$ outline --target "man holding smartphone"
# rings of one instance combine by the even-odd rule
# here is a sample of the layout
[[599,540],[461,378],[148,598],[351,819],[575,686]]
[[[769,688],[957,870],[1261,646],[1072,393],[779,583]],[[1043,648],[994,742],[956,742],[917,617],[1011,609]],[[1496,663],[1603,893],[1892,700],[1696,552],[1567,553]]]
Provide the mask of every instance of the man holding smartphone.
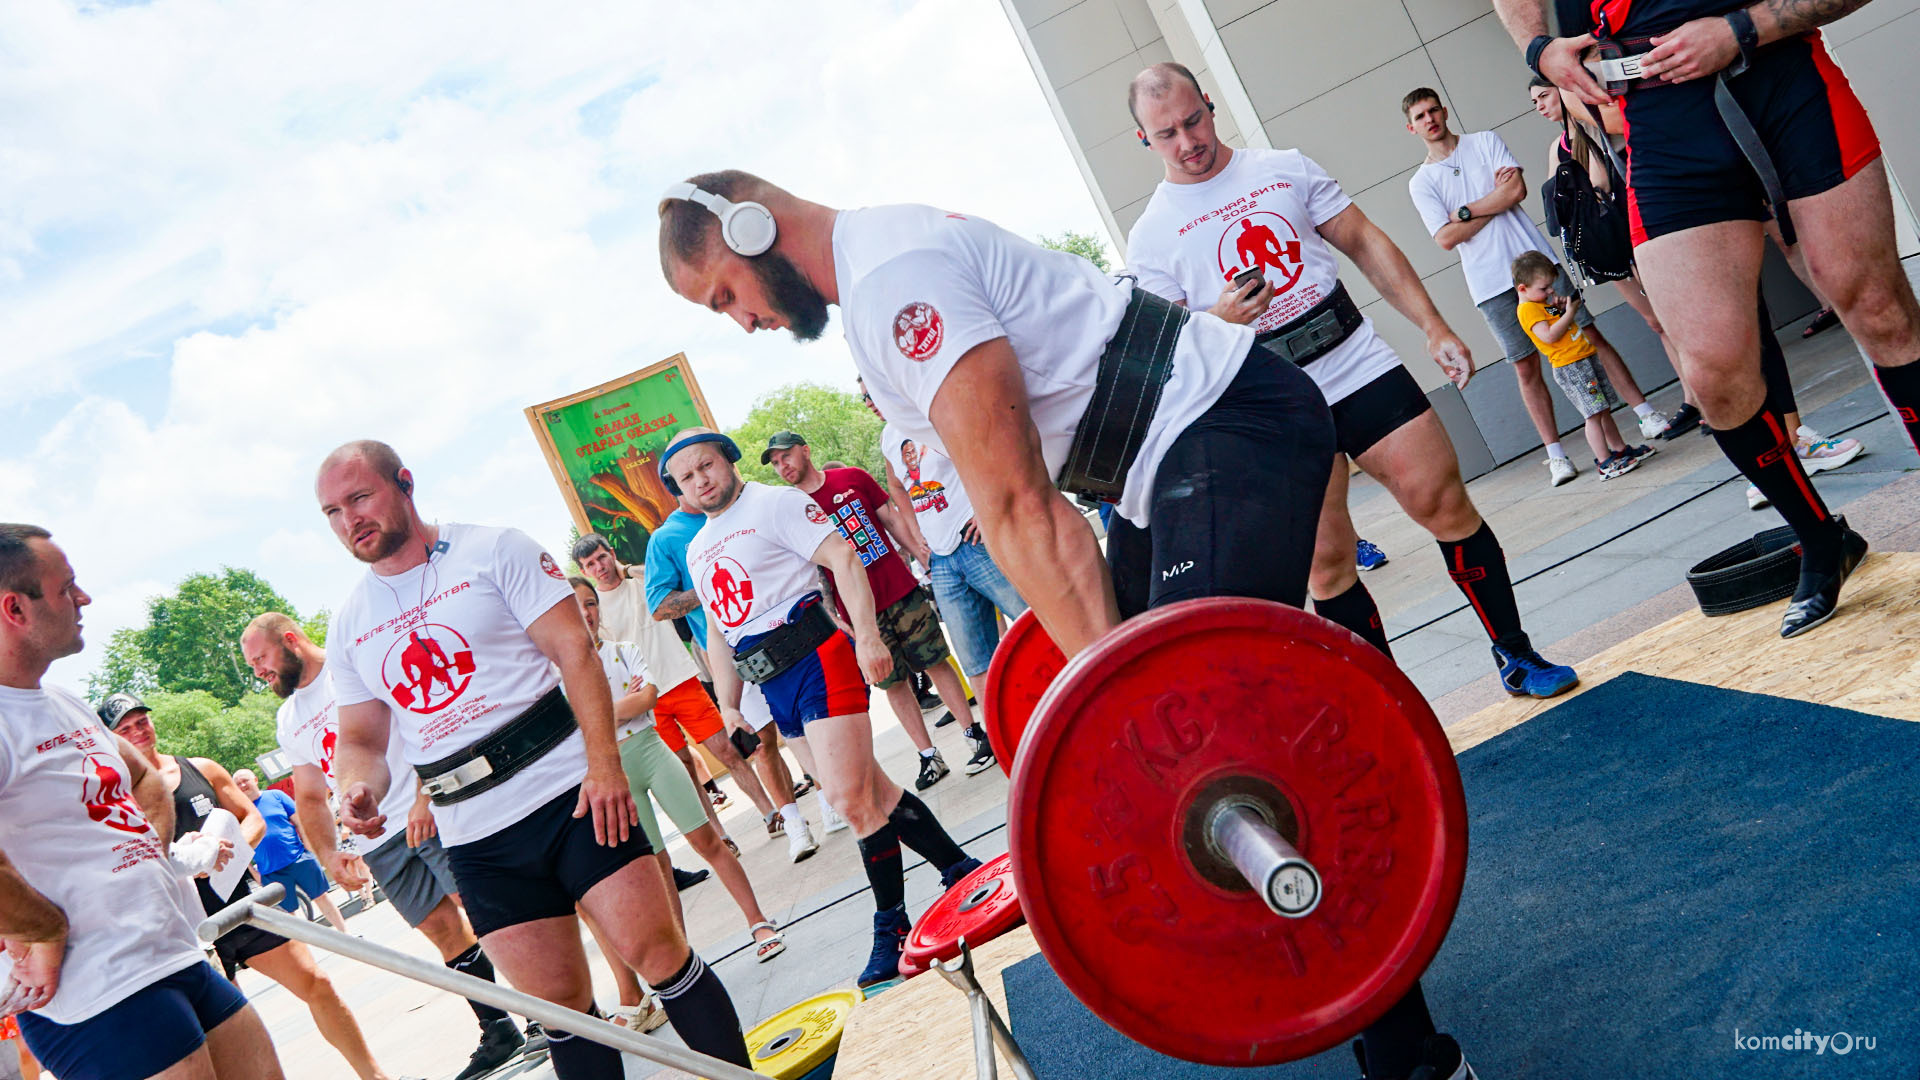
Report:
[[1573,669],[1541,659],[1522,628],[1504,554],[1465,489],[1450,439],[1415,380],[1347,294],[1334,253],[1346,254],[1388,302],[1424,331],[1429,354],[1457,387],[1464,387],[1474,371],[1468,349],[1443,319],[1403,252],[1352,201],[1317,163],[1297,150],[1233,149],[1219,141],[1210,104],[1187,67],[1169,62],[1146,68],[1130,84],[1128,104],[1143,144],[1163,157],[1165,176],[1129,235],[1128,262],[1141,287],[1182,305],[1205,303],[1224,284],[1208,311],[1224,320],[1253,326],[1257,343],[1295,363],[1311,377],[1331,406],[1339,454],[1335,456],[1318,528],[1309,585],[1316,612],[1389,652],[1378,609],[1358,575],[1354,554],[1358,539],[1347,508],[1349,457],[1385,486],[1408,515],[1436,538],[1450,574],[1483,624],[1504,686],[1510,694],[1551,698],[1578,682]]

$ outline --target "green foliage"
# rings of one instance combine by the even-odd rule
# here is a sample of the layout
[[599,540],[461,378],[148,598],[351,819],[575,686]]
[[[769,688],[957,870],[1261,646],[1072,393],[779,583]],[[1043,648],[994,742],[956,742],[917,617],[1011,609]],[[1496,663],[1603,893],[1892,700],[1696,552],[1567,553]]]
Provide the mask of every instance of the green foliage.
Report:
[[816,467],[834,461],[865,469],[879,479],[885,473],[878,445],[883,422],[865,406],[857,394],[816,383],[794,383],[759,397],[743,424],[729,433],[742,449],[741,472],[748,479],[781,485],[777,472],[758,460],[770,436],[781,431],[794,431],[807,439]]
[[314,644],[323,648],[326,644],[328,629],[331,617],[331,612],[323,608],[310,618],[305,620],[297,620],[303,631]]
[[289,602],[250,570],[223,567],[218,574],[196,573],[183,580],[174,594],[149,600],[147,628],[138,636],[142,653],[151,664],[157,686],[175,693],[202,689],[226,705],[237,705],[246,693],[261,689],[239,653],[238,639],[248,622],[264,611],[277,610],[299,619]]
[[114,632],[107,645],[105,656],[99,668],[88,677],[88,696],[95,703],[116,692],[127,692],[141,697],[159,688],[153,663],[145,654],[141,643],[142,629],[123,628]]
[[1104,273],[1111,273],[1111,265],[1106,244],[1092,234],[1068,230],[1056,237],[1040,236],[1037,241],[1044,247],[1082,256],[1090,261]]
[[204,689],[181,692],[151,691],[142,698],[152,711],[159,752],[178,756],[211,758],[231,772],[240,768],[257,768],[257,757],[276,748],[275,715],[280,701],[269,692],[249,692],[231,707]]

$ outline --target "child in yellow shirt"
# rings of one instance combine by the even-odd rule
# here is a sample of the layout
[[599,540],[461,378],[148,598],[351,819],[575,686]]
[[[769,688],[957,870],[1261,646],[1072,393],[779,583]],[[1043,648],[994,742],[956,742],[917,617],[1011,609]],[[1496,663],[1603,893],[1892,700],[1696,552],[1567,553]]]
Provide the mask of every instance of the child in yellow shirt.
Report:
[[1581,300],[1577,294],[1567,298],[1556,297],[1552,290],[1561,269],[1548,255],[1530,250],[1514,260],[1512,272],[1518,298],[1517,321],[1551,367],[1554,381],[1585,419],[1584,432],[1595,458],[1596,469],[1603,481],[1636,469],[1641,459],[1654,453],[1650,446],[1633,447],[1626,444],[1610,412],[1622,403],[1597,359],[1597,349],[1575,321]]

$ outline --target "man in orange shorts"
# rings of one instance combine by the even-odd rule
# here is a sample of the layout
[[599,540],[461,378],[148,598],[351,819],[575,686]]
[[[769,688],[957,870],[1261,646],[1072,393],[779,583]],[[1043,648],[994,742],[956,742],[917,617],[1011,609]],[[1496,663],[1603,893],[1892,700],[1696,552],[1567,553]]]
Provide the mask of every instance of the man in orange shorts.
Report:
[[[774,743],[763,740],[763,752],[754,756],[758,777],[729,739],[723,716],[699,683],[699,670],[669,622],[655,620],[647,605],[644,573],[641,567],[623,567],[603,537],[591,533],[577,541],[571,554],[599,591],[601,630],[606,640],[631,642],[639,647],[655,685],[663,688],[654,707],[656,729],[665,743],[693,772],[692,756],[686,745],[688,735],[702,744],[721,762],[760,811],[770,836],[786,830],[791,861],[798,862],[812,855],[819,847],[793,796],[793,781]],[[769,791],[786,797],[776,812]]]

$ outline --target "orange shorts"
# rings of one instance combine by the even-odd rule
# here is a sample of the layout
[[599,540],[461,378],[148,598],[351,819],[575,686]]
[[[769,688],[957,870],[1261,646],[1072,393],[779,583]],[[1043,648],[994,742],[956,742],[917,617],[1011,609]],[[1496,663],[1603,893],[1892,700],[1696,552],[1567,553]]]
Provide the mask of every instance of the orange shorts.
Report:
[[703,742],[709,737],[724,730],[724,722],[717,708],[697,679],[689,678],[678,686],[659,695],[654,710],[656,729],[662,740],[676,754],[687,748],[689,735],[696,742]]

